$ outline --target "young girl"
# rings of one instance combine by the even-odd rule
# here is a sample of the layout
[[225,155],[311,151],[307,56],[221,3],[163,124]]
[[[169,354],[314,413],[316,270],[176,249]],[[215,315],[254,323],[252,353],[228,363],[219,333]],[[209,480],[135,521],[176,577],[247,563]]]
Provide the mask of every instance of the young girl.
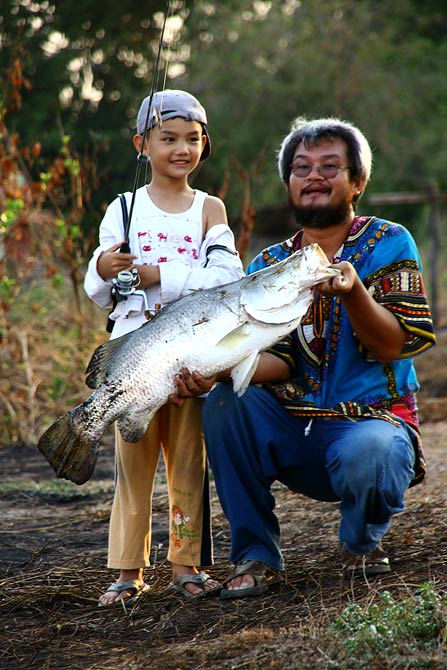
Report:
[[[89,263],[84,286],[89,297],[102,307],[110,306],[112,280],[123,270],[138,270],[138,291],[144,290],[147,303],[138,292],[117,303],[110,317],[114,322],[111,338],[115,338],[137,328],[146,321],[146,307],[153,311],[197,289],[207,288],[240,279],[243,271],[222,201],[190,186],[189,175],[211,153],[205,110],[193,96],[183,91],[166,90],[154,94],[148,117],[149,95],[141,104],[133,143],[138,152],[148,156],[152,174],[150,183],[136,190],[129,235],[130,253],[121,253],[120,248],[124,239],[122,210],[119,197],[110,204],[100,226],[100,244]],[[170,509],[170,537],[168,559],[172,565],[172,581],[169,587],[188,597],[197,597],[216,592],[220,586],[198,567],[212,563],[211,531],[206,458],[201,431],[202,398],[189,399],[180,409],[168,404],[162,407],[151,422],[142,440],[135,444],[125,443],[116,428],[116,484],[110,522],[108,567],[120,570],[119,577],[100,598],[100,605],[110,605],[121,599],[134,601],[150,587],[143,580],[143,568],[150,565],[152,494],[161,447],[165,459]],[[148,123],[144,148],[142,145],[146,118]],[[126,193],[127,207],[131,207],[131,193]]]

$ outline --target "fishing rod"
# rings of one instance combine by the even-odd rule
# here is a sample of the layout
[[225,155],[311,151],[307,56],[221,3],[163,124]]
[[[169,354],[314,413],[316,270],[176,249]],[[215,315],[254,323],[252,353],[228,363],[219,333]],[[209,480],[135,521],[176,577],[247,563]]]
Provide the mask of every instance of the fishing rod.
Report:
[[[160,61],[166,24],[170,11],[170,0],[167,0],[162,27],[158,44],[158,48],[149,97],[149,101],[140,151],[137,157],[137,166],[132,191],[130,208],[128,213],[125,197],[122,193],[120,199],[124,225],[124,240],[120,248],[120,253],[131,253],[129,241],[130,228],[136,195],[142,169],[148,165],[149,157],[143,153],[146,140],[153,97],[158,85],[160,66]],[[138,273],[135,269],[131,272],[125,270],[118,273],[118,277],[112,281],[112,308],[107,319],[106,332],[112,333],[115,322],[110,316],[115,309],[119,299],[126,300],[130,295],[137,294],[143,298],[145,305],[145,315],[149,319],[149,310],[145,290],[134,290],[139,283]],[[164,87],[167,73],[165,71]]]
[[124,230],[124,241],[120,249],[120,253],[130,253],[129,236],[131,222],[135,199],[142,169],[148,165],[149,157],[143,153],[147,134],[152,104],[153,96],[157,89],[160,67],[160,61],[166,24],[170,11],[170,0],[167,0],[161,32],[158,44],[158,48],[149,98],[149,101],[140,151],[137,157],[137,164],[129,212],[127,218]]

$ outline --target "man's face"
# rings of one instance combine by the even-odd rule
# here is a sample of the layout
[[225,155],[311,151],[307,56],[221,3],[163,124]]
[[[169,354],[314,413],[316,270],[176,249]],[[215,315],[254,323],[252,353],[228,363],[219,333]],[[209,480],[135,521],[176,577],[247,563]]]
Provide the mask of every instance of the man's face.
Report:
[[[298,223],[304,227],[316,227],[321,228],[346,222],[353,213],[354,209],[352,205],[354,197],[360,193],[364,185],[362,181],[358,179],[351,181],[346,143],[340,139],[333,139],[323,138],[315,146],[305,147],[302,143],[297,146],[294,154],[288,188],[290,204]],[[304,174],[310,169],[309,174]]]

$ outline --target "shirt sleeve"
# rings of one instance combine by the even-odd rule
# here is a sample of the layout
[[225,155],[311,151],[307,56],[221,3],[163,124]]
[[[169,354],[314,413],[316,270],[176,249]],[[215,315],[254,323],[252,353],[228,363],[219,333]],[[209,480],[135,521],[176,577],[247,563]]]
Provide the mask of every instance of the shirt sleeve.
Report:
[[101,253],[124,239],[124,235],[122,211],[119,198],[116,198],[108,207],[100,225],[99,234],[99,245],[95,250],[89,262],[84,280],[84,289],[91,300],[92,300],[101,307],[107,307],[111,305],[111,280],[104,280],[99,274],[97,270],[97,262]]
[[431,347],[436,342],[432,318],[423,280],[421,263],[416,245],[410,233],[400,226],[395,225],[393,237],[387,239],[387,244],[377,246],[378,256],[380,260],[380,266],[366,276],[364,282],[368,290],[377,302],[393,313],[407,334],[405,345],[399,358],[403,359],[412,357]]
[[244,275],[242,264],[235,247],[234,235],[227,224],[217,224],[208,231],[201,246],[198,262],[194,267],[188,267],[177,259],[159,264],[161,293],[162,303],[166,304],[186,295],[195,290],[217,286],[241,279]]

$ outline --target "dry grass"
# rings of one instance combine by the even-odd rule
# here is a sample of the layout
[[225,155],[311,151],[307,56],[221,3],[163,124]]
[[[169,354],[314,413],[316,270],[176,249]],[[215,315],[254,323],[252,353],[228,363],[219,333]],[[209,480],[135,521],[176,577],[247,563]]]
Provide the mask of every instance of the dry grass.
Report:
[[[48,465],[32,448],[0,448],[0,464],[6,480],[0,487],[2,518],[0,529],[0,609],[2,620],[0,635],[0,668],[11,670],[147,670],[215,670],[271,668],[299,670],[354,670],[356,659],[345,655],[345,637],[330,627],[348,605],[356,603],[366,610],[379,601],[385,591],[401,602],[413,597],[421,584],[430,580],[441,594],[447,583],[447,529],[445,515],[447,474],[443,457],[446,424],[426,424],[430,470],[428,483],[408,491],[407,510],[396,518],[386,542],[395,571],[369,582],[341,578],[336,538],[338,519],[337,507],[293,495],[280,485],[275,486],[278,515],[281,521],[287,569],[285,582],[262,597],[233,602],[217,599],[186,601],[179,595],[166,591],[170,578],[166,557],[167,531],[166,492],[161,476],[154,500],[154,567],[145,573],[152,590],[132,608],[98,608],[96,599],[113,577],[105,567],[108,518],[112,493],[113,449],[103,448],[94,477],[85,489],[66,482],[55,481]],[[447,649],[412,646],[402,640],[405,663],[384,666],[386,656],[377,655],[377,665],[370,663],[372,670],[444,669],[447,661]],[[216,563],[212,575],[222,579],[230,569],[228,527],[214,493],[213,512]]]
[[105,328],[106,315],[84,297],[81,301],[81,311],[75,309],[68,280],[63,286],[56,287],[50,281],[40,276],[31,281],[29,285],[21,290],[20,297],[11,304],[6,325],[2,332],[0,358],[2,373],[0,377],[0,411],[5,418],[0,427],[0,444],[35,444],[42,430],[56,417],[82,401],[87,395],[84,379],[85,368],[95,347],[108,338]]
[[[217,599],[187,601],[165,590],[170,580],[166,556],[167,529],[166,492],[161,480],[154,501],[154,567],[145,575],[152,589],[134,608],[98,609],[97,598],[112,578],[105,566],[108,523],[113,487],[113,451],[106,447],[101,452],[93,481],[81,488],[58,480],[34,447],[41,430],[56,417],[87,396],[82,374],[95,346],[106,339],[104,314],[82,298],[82,320],[73,310],[73,300],[60,301],[68,290],[32,280],[10,314],[7,335],[1,350],[0,411],[7,417],[1,425],[0,448],[2,518],[0,522],[0,668],[11,670],[215,670],[271,668],[297,670],[355,670],[359,659],[347,656],[342,635],[333,633],[331,626],[349,604],[356,603],[365,609],[375,605],[386,590],[400,602],[413,597],[422,583],[430,581],[443,594],[447,583],[447,525],[445,520],[447,477],[445,462],[446,416],[444,412],[447,331],[439,332],[439,346],[417,360],[419,375],[424,384],[421,411],[429,472],[426,483],[407,492],[407,510],[396,518],[386,542],[395,571],[369,582],[343,580],[340,574],[337,544],[338,511],[335,505],[318,503],[289,493],[282,486],[276,486],[277,512],[281,523],[287,570],[286,581],[261,598],[230,602]],[[409,647],[403,640],[400,657],[379,654],[370,660],[368,670],[443,670],[447,665],[447,650],[441,648],[441,635],[438,648]],[[212,574],[221,579],[229,572],[229,531],[216,497],[212,507],[216,562]]]

